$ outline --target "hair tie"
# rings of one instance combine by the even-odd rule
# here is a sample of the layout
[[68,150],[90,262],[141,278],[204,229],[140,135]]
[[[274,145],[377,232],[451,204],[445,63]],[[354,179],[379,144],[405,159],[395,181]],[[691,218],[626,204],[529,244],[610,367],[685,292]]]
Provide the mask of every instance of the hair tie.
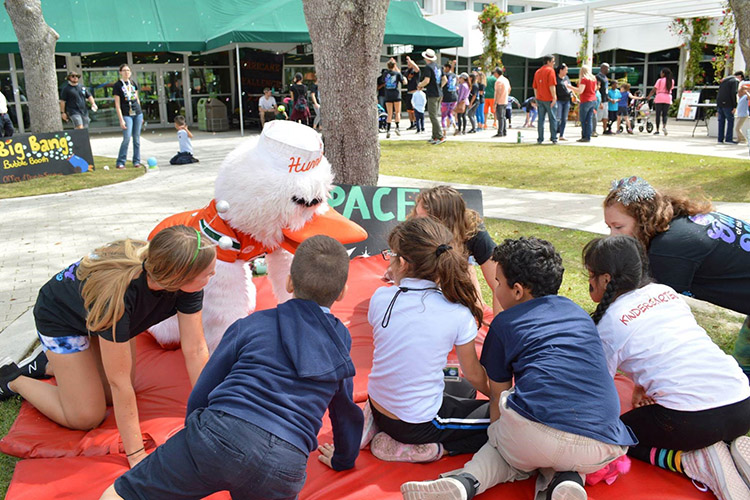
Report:
[[190,263],[191,266],[195,261],[198,255],[200,250],[201,240],[201,233],[196,229],[195,229],[197,236],[197,243],[196,247],[195,252]]
[[435,252],[436,256],[438,257],[444,253],[445,252],[453,248],[452,246],[446,244],[442,244],[437,247],[437,248]]
[[611,187],[611,191],[619,191],[616,198],[622,205],[627,206],[632,203],[636,203],[644,201],[651,200],[655,197],[656,191],[647,181],[640,177],[636,176],[632,176],[612,181]]

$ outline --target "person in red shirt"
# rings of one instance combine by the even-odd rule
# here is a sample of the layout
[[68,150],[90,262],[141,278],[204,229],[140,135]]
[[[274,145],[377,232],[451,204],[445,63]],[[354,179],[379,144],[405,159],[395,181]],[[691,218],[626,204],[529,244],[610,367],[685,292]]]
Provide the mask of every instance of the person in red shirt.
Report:
[[551,140],[553,144],[557,144],[557,113],[556,106],[557,102],[556,89],[557,84],[555,70],[554,72],[555,58],[553,55],[546,55],[543,59],[544,65],[536,71],[533,82],[533,86],[538,108],[538,136],[537,143],[542,144],[544,140],[544,124],[545,116],[547,116],[549,121]]

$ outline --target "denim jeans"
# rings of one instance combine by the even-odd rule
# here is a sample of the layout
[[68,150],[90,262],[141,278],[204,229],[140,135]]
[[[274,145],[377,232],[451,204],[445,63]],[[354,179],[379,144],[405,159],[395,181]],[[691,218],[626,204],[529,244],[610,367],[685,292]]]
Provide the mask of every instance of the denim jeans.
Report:
[[558,137],[563,137],[567,121],[567,119],[571,103],[570,101],[558,101],[557,104],[558,133]]
[[255,500],[267,499],[284,500],[296,499],[306,480],[307,454],[287,442],[248,422],[218,410],[201,409],[195,411],[188,416],[185,427],[136,466],[115,481],[115,489],[120,496],[127,499],[157,499],[182,500],[203,498],[217,491],[228,490],[234,499]]
[[476,114],[476,119],[479,125],[483,125],[485,124],[485,120],[484,103],[480,103],[477,105]]
[[733,138],[734,120],[733,108],[723,107],[717,107],[718,114],[718,142],[732,142]]
[[126,129],[123,130],[123,140],[121,144],[116,164],[119,165],[125,165],[129,143],[132,136],[133,144],[133,164],[134,166],[141,163],[140,154],[140,134],[143,121],[143,113],[132,116],[122,116],[126,124]]
[[507,135],[506,110],[507,104],[495,104],[495,115],[497,123],[498,123],[497,134],[503,136]]
[[544,140],[544,126],[545,116],[548,118],[551,137],[550,136],[552,142],[557,142],[557,107],[552,105],[552,101],[545,101],[537,100],[538,112],[538,120],[537,124],[538,134],[537,142],[541,144]]
[[581,122],[582,132],[582,139],[590,139],[593,128],[594,110],[596,106],[596,101],[588,101],[580,103],[579,110],[579,118]]

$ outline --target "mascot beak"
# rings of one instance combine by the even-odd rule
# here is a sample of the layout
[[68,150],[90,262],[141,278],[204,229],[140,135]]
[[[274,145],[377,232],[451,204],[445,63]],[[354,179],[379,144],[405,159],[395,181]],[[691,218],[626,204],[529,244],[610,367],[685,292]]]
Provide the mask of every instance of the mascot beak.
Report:
[[366,240],[368,235],[364,228],[341,215],[334,208],[329,208],[325,213],[316,215],[300,229],[296,231],[292,231],[287,229],[283,230],[284,240],[281,244],[282,248],[294,254],[297,247],[307,238],[317,235],[326,235],[331,237],[343,244],[355,243]]

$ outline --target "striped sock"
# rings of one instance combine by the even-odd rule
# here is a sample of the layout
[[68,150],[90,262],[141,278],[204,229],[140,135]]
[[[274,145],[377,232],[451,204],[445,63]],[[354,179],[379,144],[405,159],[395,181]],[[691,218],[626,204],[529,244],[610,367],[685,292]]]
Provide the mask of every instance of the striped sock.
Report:
[[649,461],[651,464],[661,468],[685,475],[681,461],[683,451],[659,448],[651,448],[649,457]]

